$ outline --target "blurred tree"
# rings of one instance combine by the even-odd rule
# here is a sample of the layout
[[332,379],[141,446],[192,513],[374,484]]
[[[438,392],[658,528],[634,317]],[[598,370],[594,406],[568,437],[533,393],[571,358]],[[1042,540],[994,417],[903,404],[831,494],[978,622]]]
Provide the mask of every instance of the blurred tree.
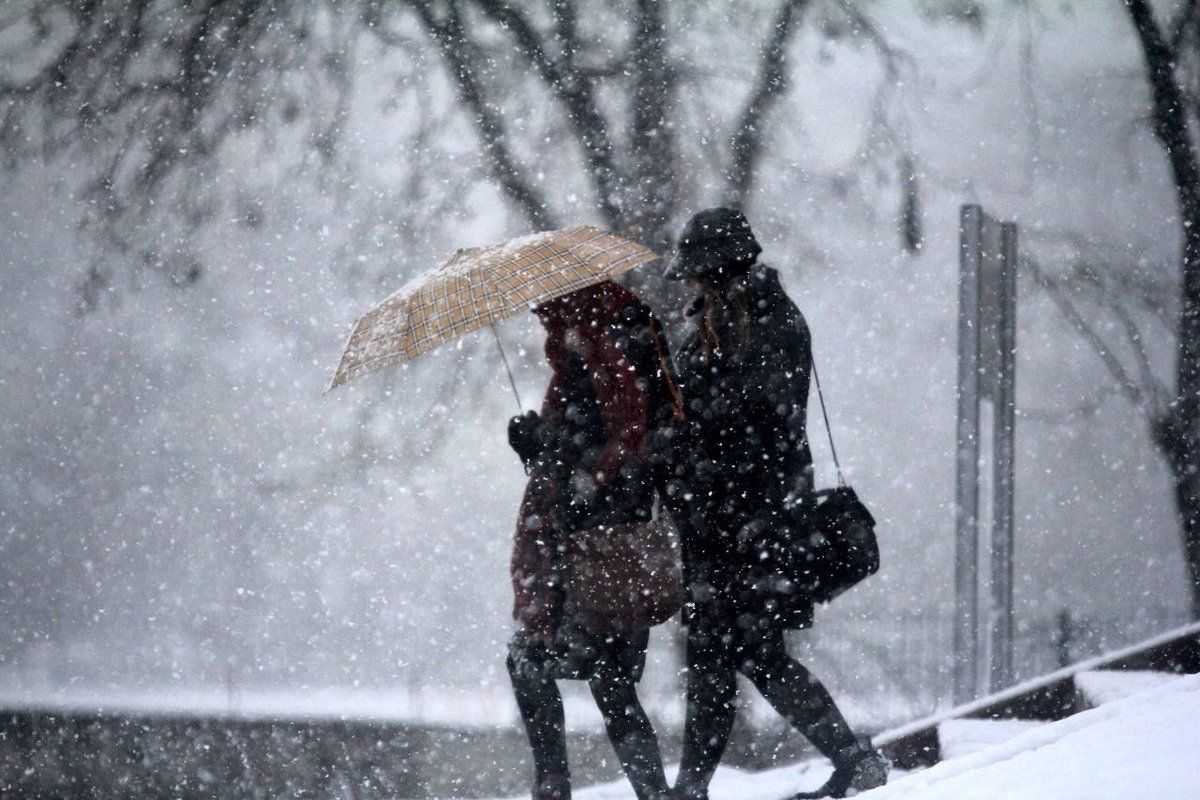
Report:
[[1200,2],[1189,0],[1180,3],[1164,29],[1157,20],[1148,0],[1125,0],[1125,5],[1141,46],[1152,97],[1153,131],[1169,160],[1176,195],[1182,239],[1174,391],[1128,379],[1124,382],[1148,409],[1153,438],[1170,467],[1175,481],[1175,494],[1181,519],[1184,551],[1191,578],[1193,615],[1200,618],[1200,167],[1193,128],[1198,119],[1197,91],[1200,87]]
[[[811,0],[780,0],[771,6],[669,4],[663,0],[585,4],[574,0],[510,3],[493,0],[374,0],[282,4],[243,0],[24,0],[0,8],[0,142],[10,167],[31,158],[77,157],[89,226],[126,264],[164,274],[175,285],[189,285],[203,276],[204,263],[180,243],[186,236],[157,223],[154,237],[145,230],[150,216],[167,206],[184,232],[222,213],[226,202],[210,171],[224,143],[249,130],[263,130],[277,150],[279,130],[303,127],[303,144],[291,151],[295,158],[336,166],[354,81],[355,52],[367,41],[408,55],[432,43],[479,139],[482,160],[492,181],[535,230],[558,226],[566,218],[565,203],[553,199],[548,172],[582,175],[592,207],[608,227],[635,235],[654,249],[668,250],[679,213],[696,202],[747,205],[770,134],[772,111],[788,88],[787,52]],[[724,105],[732,114],[685,120],[683,93],[719,74],[745,83],[741,99]],[[839,0],[817,0],[830,31],[860,35],[880,50],[893,81],[895,55],[856,5]],[[81,287],[84,306],[96,305],[113,278],[92,264]],[[683,41],[713,29],[740,31],[732,45],[687,49]],[[543,98],[557,118],[543,125],[521,104]],[[248,227],[261,224],[263,209],[243,200],[236,211]],[[564,157],[560,142],[574,147],[580,163]],[[714,197],[685,197],[698,184]],[[698,139],[705,155],[696,155],[687,139]],[[760,25],[761,35],[743,36],[749,25]],[[739,63],[728,63],[729,46]]]
[[[662,253],[672,248],[679,212],[699,203],[746,207],[751,200],[763,155],[771,139],[771,112],[789,88],[787,54],[806,10],[819,5],[825,34],[861,38],[874,47],[884,61],[886,85],[896,84],[904,55],[893,49],[858,6],[843,0],[780,0],[772,6],[717,5],[703,11],[658,0],[587,5],[575,0],[550,0],[546,3],[507,3],[494,0],[407,0],[423,28],[437,44],[464,106],[470,110],[496,182],[534,228],[555,227],[563,216],[538,186],[545,163],[521,164],[504,116],[504,81],[495,86],[504,56],[513,54],[535,76],[558,109],[574,144],[582,155],[593,204],[609,228],[629,233]],[[744,80],[746,89],[724,107],[736,110],[724,119],[708,114],[698,127],[684,116],[682,95],[725,71]],[[688,58],[682,41],[708,28],[742,30],[766,16],[761,36],[737,40],[733,55],[753,65],[749,71],[727,66],[719,49],[707,48]],[[687,172],[703,173],[715,166],[715,197],[689,197]],[[372,30],[384,37],[388,28],[382,17],[398,3],[374,0],[368,13]],[[705,150],[709,165],[689,151],[691,137],[724,144]],[[915,180],[902,188],[906,198],[915,198]]]
[[[14,0],[0,5],[0,155],[12,178],[31,164],[54,163],[70,197],[80,200],[86,233],[78,296],[84,312],[150,280],[191,288],[215,274],[216,251],[198,232],[233,220],[248,241],[330,223],[338,240],[330,271],[275,263],[228,286],[231,295],[261,283],[331,277],[339,283],[318,287],[344,308],[380,295],[411,269],[423,268],[445,251],[448,221],[472,218],[464,209],[480,181],[490,184],[527,227],[547,228],[588,216],[665,251],[681,216],[701,204],[748,205],[761,178],[760,166],[783,136],[775,117],[788,90],[788,55],[806,18],[818,37],[859,38],[892,59],[866,18],[845,0],[689,3],[660,0],[529,0],[374,0],[283,3],[256,0]],[[262,602],[259,596],[236,595],[240,571],[212,569],[227,551],[265,576],[253,583],[278,589],[313,584],[338,570],[308,551],[320,532],[345,530],[338,508],[388,502],[386,483],[367,474],[382,464],[391,478],[429,467],[456,414],[487,391],[493,371],[467,368],[472,348],[490,346],[481,340],[368,385],[374,400],[356,405],[300,457],[258,464],[278,443],[207,435],[199,466],[229,460],[230,482],[252,481],[257,501],[252,521],[179,543],[197,585],[212,571],[210,608],[185,630],[209,642],[229,611]],[[326,341],[330,305],[312,314],[260,316],[258,301],[211,315],[215,326],[268,327],[267,337],[304,343],[295,356],[280,356],[280,383],[256,387],[276,399],[294,393],[296,358],[311,362]],[[334,586],[291,601],[314,615],[367,621],[393,612],[368,606],[372,598]],[[62,586],[88,581],[87,547],[46,543],[65,574]],[[395,163],[368,162],[355,132],[380,121],[368,137],[386,140]],[[250,362],[264,359],[249,330],[228,338]],[[186,400],[203,415],[237,404],[237,400]],[[323,516],[330,487],[360,491]],[[252,643],[259,615],[247,614],[232,638]],[[262,536],[272,520],[286,520],[299,538]],[[274,191],[297,176],[315,182],[318,191]],[[55,363],[75,377],[97,372],[94,363]],[[27,470],[30,484],[59,472],[46,455],[46,467]],[[138,479],[114,468],[105,486],[126,482],[136,492]],[[73,523],[64,511],[41,528],[68,531]],[[294,425],[309,426],[311,406],[296,404]],[[96,523],[96,538],[122,536],[108,521]],[[184,480],[207,505],[208,482]],[[392,420],[400,396],[413,426]],[[63,424],[47,405],[46,424],[61,437]],[[377,102],[402,111],[388,118],[371,106]],[[121,403],[136,390],[113,381]],[[43,617],[69,616],[47,601]],[[230,381],[208,377],[215,395]],[[237,650],[233,641],[212,645],[218,651]],[[377,168],[386,178],[358,180]],[[196,375],[191,361],[178,380]]]
[[913,157],[907,152],[900,157],[898,169],[903,190],[900,212],[900,226],[901,242],[906,251],[916,253],[922,248],[924,238],[922,229],[919,182]]
[[[156,0],[29,0],[0,7],[0,146],[10,169],[32,158],[70,160],[78,185],[70,187],[85,205],[84,225],[100,238],[105,251],[133,269],[163,273],[171,284],[189,286],[203,275],[203,266],[180,234],[208,222],[223,209],[223,186],[215,178],[215,158],[227,142],[250,129],[271,131],[307,120],[305,156],[333,161],[348,97],[356,17],[339,12],[337,4],[276,4],[245,0],[160,1]],[[85,310],[96,305],[113,280],[98,258],[89,265],[80,293]],[[249,227],[262,212],[245,206],[239,212]]]
[[[1146,79],[1150,89],[1152,131],[1167,157],[1176,196],[1182,242],[1179,261],[1180,281],[1177,287],[1164,287],[1161,274],[1148,279],[1141,269],[1084,253],[1065,277],[1048,275],[1032,259],[1022,262],[1096,354],[1125,397],[1145,415],[1152,440],[1170,469],[1180,523],[1184,558],[1190,580],[1192,615],[1200,619],[1200,162],[1194,128],[1200,120],[1200,2],[1189,0],[1177,3],[1165,23],[1160,22],[1148,0],[1122,0],[1144,59]],[[1150,317],[1174,325],[1175,357],[1173,381],[1164,381],[1156,375],[1136,311],[1149,311]],[[1071,294],[1082,296],[1104,307],[1112,324],[1099,325],[1072,302]]]

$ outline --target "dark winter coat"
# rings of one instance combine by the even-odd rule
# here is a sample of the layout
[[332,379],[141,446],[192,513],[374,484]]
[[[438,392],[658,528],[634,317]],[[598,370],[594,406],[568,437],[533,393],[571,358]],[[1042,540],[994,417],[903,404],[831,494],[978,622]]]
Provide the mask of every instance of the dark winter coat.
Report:
[[539,415],[513,434],[515,446],[531,471],[517,525],[511,571],[514,590],[514,616],[528,635],[551,635],[561,619],[562,588],[558,578],[561,544],[569,532],[651,519],[656,480],[650,444],[671,414],[669,379],[662,370],[660,325],[634,294],[614,283],[601,283],[538,307],[537,312],[547,331],[545,352],[553,374]]
[[693,597],[687,614],[715,614],[729,623],[747,613],[765,623],[789,628],[806,626],[811,623],[812,601],[781,578],[771,566],[777,553],[796,538],[798,516],[793,503],[810,496],[812,459],[806,434],[806,415],[811,367],[811,339],[804,317],[783,290],[776,270],[756,264],[749,272],[733,279],[722,291],[701,297],[693,308],[694,330],[676,354],[676,365],[688,419],[673,458],[669,505],[683,538],[685,576]]

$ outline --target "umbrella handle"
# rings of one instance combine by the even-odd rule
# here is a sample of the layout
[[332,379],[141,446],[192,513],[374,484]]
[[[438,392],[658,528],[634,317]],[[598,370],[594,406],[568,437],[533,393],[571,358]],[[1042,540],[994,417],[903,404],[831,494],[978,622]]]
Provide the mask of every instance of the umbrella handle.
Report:
[[518,413],[523,414],[524,410],[507,357],[503,348],[494,323],[490,323],[489,325],[498,349],[513,393],[518,407]]

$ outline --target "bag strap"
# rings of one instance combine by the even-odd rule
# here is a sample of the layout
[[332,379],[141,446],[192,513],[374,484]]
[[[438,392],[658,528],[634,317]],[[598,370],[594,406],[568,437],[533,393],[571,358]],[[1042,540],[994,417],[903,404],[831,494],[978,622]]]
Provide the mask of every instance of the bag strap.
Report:
[[671,396],[671,403],[675,419],[682,421],[686,418],[682,396],[672,376],[671,363],[652,320],[646,327],[652,338],[659,361],[664,381]]
[[832,432],[820,382],[815,359],[811,359],[811,367],[813,380],[817,390],[820,406],[837,475],[838,486],[843,487],[847,486],[844,476],[833,440]]

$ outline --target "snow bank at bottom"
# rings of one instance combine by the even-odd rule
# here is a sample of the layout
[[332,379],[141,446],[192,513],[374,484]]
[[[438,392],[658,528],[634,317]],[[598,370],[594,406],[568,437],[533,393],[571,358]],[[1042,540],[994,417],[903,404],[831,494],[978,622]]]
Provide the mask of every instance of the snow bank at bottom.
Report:
[[[826,760],[815,760],[780,768],[758,772],[750,772],[723,766],[719,768],[710,787],[710,800],[778,800],[789,797],[796,792],[818,788],[827,780],[833,770]],[[572,796],[578,800],[633,800],[634,794],[624,779],[573,791]],[[669,780],[674,781],[678,766],[668,769]],[[527,798],[527,794],[511,800]]]
[[[863,800],[1193,800],[1200,798],[1200,675],[1183,677],[1054,723],[1043,724],[974,753],[949,760],[923,771],[910,773],[894,772],[892,784],[858,796]],[[779,800],[799,791],[819,787],[831,773],[830,765],[822,759],[756,773],[721,767],[711,786],[711,800]],[[575,791],[578,800],[627,800],[633,796],[626,781],[618,781]]]
[[900,778],[888,786],[859,796],[864,800],[1008,800],[1031,798],[1069,800],[1195,800],[1200,797],[1200,675],[1188,676],[1019,735],[971,755],[941,763],[929,769]]

